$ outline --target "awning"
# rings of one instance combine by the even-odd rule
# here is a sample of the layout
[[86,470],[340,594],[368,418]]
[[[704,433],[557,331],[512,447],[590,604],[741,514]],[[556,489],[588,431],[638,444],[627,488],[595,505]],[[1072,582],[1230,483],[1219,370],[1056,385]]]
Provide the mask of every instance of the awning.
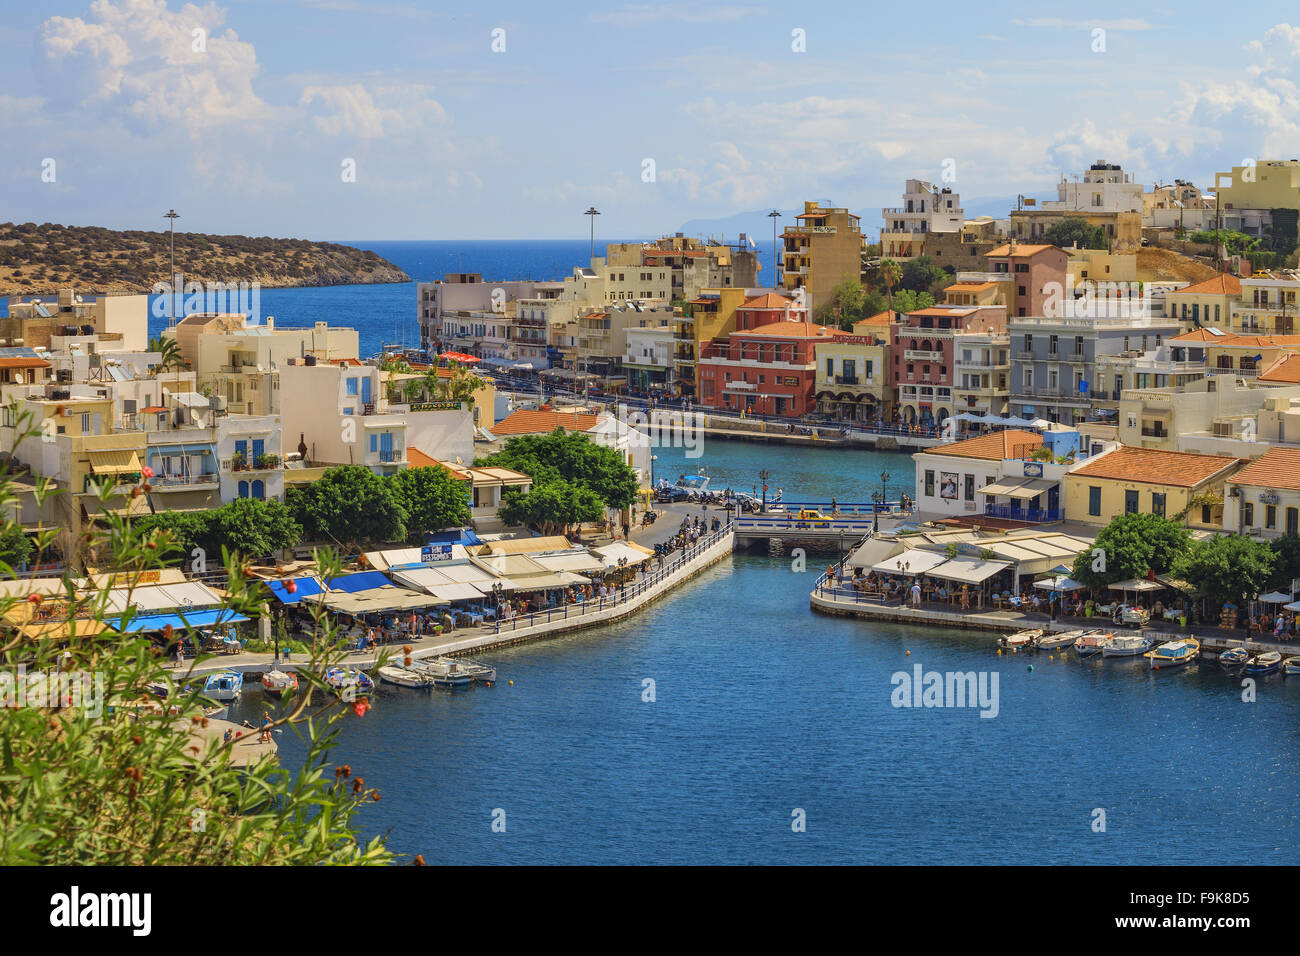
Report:
[[1057,486],[1058,482],[1041,479],[1029,479],[1015,489],[1004,493],[1010,497],[1020,499],[1032,499]]
[[333,612],[357,615],[416,609],[450,603],[431,595],[389,585],[384,587],[354,592],[332,591],[310,596],[306,600],[319,602]]
[[621,558],[626,558],[627,566],[634,566],[643,562],[651,556],[652,552],[632,545],[626,542],[619,541],[593,549],[602,559],[606,568],[616,568]]
[[[267,586],[279,601],[284,604],[297,604],[307,597],[322,593],[323,587],[320,581],[314,576],[306,576],[284,580],[271,580],[266,582]],[[287,588],[288,581],[293,581],[295,590],[290,594]]]
[[587,583],[588,579],[570,572],[560,572],[552,574],[540,574],[514,578],[513,582],[519,591],[530,591],[566,588],[575,583]]
[[98,450],[86,451],[90,463],[92,472],[98,475],[108,475],[138,473],[142,470],[137,451],[124,449],[122,450]]
[[1013,496],[1014,492],[1024,486],[1029,479],[1021,478],[1006,478],[986,485],[977,490],[981,493],[986,495],[1003,496]]
[[906,548],[897,540],[885,538],[870,538],[853,550],[846,562],[847,567],[862,568],[870,568],[894,554],[900,553]]
[[161,632],[170,624],[174,630],[204,629],[226,624],[247,621],[248,617],[238,614],[227,608],[199,610],[182,614],[137,615],[128,623],[115,628],[124,633]]
[[925,572],[929,576],[962,583],[977,584],[1012,566],[1010,562],[986,560],[981,558],[959,555]]
[[1132,579],[1126,581],[1115,583],[1108,586],[1110,590],[1134,592],[1145,592],[1158,590],[1162,590],[1165,586],[1153,581],[1142,579]]
[[601,560],[584,549],[550,554],[533,554],[534,559],[545,568],[556,572],[567,571],[578,572],[603,570],[606,564]]
[[911,549],[872,566],[872,570],[896,574],[919,574],[926,573],[948,560],[945,553]]
[[1066,576],[1056,576],[1035,582],[1034,587],[1045,590],[1054,591],[1071,591],[1084,589],[1088,586]]
[[329,579],[328,588],[332,591],[338,591],[352,593],[380,588],[391,585],[389,579],[380,571],[365,571],[340,576]]
[[1259,596],[1258,600],[1265,603],[1283,604],[1292,601],[1292,595],[1274,591]]

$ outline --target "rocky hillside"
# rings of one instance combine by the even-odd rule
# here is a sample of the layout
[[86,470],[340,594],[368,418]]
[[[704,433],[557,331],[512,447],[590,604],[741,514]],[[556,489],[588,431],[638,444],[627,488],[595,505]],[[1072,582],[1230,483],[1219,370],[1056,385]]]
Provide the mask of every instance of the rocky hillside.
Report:
[[[0,227],[0,295],[48,293],[67,287],[86,292],[128,291],[146,292],[169,276],[169,236],[167,232],[117,231],[96,227],[2,223]],[[314,286],[411,281],[403,271],[372,252],[332,243],[262,237],[207,235],[177,232],[175,236],[175,266],[187,281],[260,283],[262,287]]]

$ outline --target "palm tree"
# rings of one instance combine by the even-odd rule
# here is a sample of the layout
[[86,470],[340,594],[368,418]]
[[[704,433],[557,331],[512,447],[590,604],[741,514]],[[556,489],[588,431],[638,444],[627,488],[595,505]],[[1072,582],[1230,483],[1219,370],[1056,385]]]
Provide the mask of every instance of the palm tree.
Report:
[[901,280],[903,272],[902,267],[895,261],[890,258],[881,263],[879,270],[879,276],[886,289],[890,312],[893,310],[892,299],[892,290]]
[[187,364],[181,353],[179,345],[175,338],[161,336],[149,339],[148,351],[160,353],[160,359],[156,367],[163,370],[178,369],[183,369]]
[[451,375],[445,378],[438,378],[435,387],[438,400],[471,404],[473,400],[473,393],[484,386],[484,381],[466,368],[453,361],[450,365]]

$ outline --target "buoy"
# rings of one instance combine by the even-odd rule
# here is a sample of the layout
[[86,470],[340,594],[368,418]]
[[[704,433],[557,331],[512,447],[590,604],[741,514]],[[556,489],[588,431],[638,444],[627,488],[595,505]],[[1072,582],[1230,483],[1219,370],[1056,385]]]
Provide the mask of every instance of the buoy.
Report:
[[1003,652],[1001,648],[1000,648],[998,649],[997,650],[997,654],[998,656],[1002,656]]
[[910,650],[909,650],[905,652],[906,656],[910,656]]
[[1027,668],[1029,672],[1031,672],[1035,669],[1031,663]]
[[509,680],[509,685],[512,686],[514,685],[514,681],[513,680]]

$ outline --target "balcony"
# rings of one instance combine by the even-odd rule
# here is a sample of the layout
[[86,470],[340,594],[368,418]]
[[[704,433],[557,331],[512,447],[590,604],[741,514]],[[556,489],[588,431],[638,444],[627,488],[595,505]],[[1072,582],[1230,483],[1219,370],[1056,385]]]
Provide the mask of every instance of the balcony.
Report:
[[1166,429],[1162,428],[1148,427],[1144,426],[1141,430],[1141,435],[1144,437],[1164,439],[1170,437],[1170,432]]
[[943,352],[931,350],[910,350],[904,350],[904,358],[906,361],[939,362],[943,362]]
[[380,451],[378,454],[379,461],[383,463],[396,463],[405,461],[405,455],[403,450],[390,450],[388,451]]
[[169,475],[156,474],[149,482],[156,491],[183,490],[196,488],[215,487],[219,484],[219,475],[215,472],[202,472],[193,474]]
[[855,385],[859,384],[859,378],[855,375],[839,375],[834,378],[835,385]]
[[1019,350],[1012,353],[1015,360],[1027,361],[1035,361],[1035,353],[1031,350]]

